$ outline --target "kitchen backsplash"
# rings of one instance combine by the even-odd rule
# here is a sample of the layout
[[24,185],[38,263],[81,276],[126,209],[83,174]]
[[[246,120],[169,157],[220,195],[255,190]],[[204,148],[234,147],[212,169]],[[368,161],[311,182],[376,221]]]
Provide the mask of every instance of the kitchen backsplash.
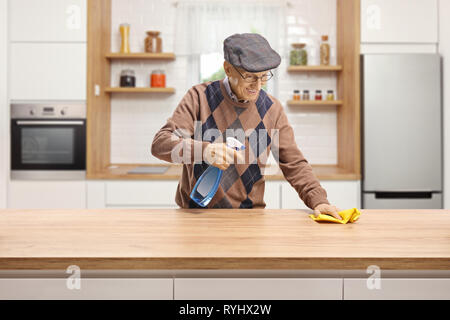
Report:
[[[336,0],[295,0],[279,2],[285,6],[285,24],[277,50],[282,57],[282,62],[277,71],[277,83],[275,87],[274,95],[283,105],[295,132],[297,145],[311,164],[337,164],[337,120],[336,107],[290,107],[285,103],[291,99],[293,90],[336,90],[336,77],[334,73],[288,73],[290,42],[307,42],[310,64],[319,64],[319,55],[318,48],[321,34],[328,34],[330,38],[331,52],[331,64],[336,64]],[[155,69],[163,69],[166,73],[168,87],[173,87],[177,90],[174,95],[128,94],[113,94],[111,101],[111,163],[139,163],[146,164],[162,162],[151,155],[150,149],[154,135],[166,122],[188,89],[187,68],[188,64],[187,57],[179,55],[175,52],[177,58],[173,61],[124,61],[116,60],[112,63],[111,78],[111,86],[119,86],[120,71],[131,67],[136,73],[136,86],[149,86],[150,72]],[[163,52],[174,52],[176,8],[172,1],[140,0],[127,1],[123,0],[112,0],[112,18],[111,25],[112,31],[111,52],[119,52],[120,46],[119,24],[127,22],[131,25],[130,36],[130,48],[132,52],[144,52],[144,40],[147,30],[160,30],[163,41]]]

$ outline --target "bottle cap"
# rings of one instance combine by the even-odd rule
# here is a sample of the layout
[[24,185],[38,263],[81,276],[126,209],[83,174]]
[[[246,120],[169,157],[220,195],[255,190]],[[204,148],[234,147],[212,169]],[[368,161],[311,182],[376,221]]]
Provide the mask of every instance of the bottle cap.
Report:
[[328,35],[323,35],[322,37],[322,41],[328,41]]
[[244,150],[245,149],[245,145],[244,145],[239,141],[236,139],[232,137],[227,137],[226,141],[228,142],[226,143],[228,147],[234,149],[238,151]]

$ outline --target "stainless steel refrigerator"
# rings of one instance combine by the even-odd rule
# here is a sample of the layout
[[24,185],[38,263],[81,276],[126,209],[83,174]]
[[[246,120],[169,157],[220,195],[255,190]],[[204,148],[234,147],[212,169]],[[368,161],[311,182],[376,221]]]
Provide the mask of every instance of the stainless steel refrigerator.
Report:
[[442,194],[443,158],[442,133],[441,59],[438,54],[366,54],[361,57],[362,113],[362,207],[368,209],[439,209],[443,207]]

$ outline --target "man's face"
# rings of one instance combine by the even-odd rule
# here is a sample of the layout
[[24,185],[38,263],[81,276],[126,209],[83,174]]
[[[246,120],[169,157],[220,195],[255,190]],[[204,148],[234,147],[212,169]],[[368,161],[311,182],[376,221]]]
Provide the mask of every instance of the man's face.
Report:
[[[263,75],[269,74],[269,71],[266,71],[255,73],[248,72],[241,68],[236,68],[226,61],[225,60],[224,65],[225,71],[229,79],[229,81],[233,91],[236,95],[239,100],[244,100],[255,101],[257,100],[262,86],[266,83],[260,79]],[[243,79],[248,78],[249,80]],[[251,82],[248,81],[251,80]]]

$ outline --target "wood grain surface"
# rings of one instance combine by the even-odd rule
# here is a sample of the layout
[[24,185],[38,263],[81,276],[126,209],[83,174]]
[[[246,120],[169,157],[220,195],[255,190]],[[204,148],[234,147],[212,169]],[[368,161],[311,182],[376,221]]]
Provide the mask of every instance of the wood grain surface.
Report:
[[83,269],[257,269],[265,270],[302,269],[365,269],[370,265],[376,265],[384,269],[411,270],[450,270],[450,210],[363,210],[360,220],[352,224],[320,224],[310,219],[306,210],[243,210],[223,209],[215,210],[155,209],[47,210],[9,210],[0,210],[0,270],[16,270],[65,269],[73,263]]

